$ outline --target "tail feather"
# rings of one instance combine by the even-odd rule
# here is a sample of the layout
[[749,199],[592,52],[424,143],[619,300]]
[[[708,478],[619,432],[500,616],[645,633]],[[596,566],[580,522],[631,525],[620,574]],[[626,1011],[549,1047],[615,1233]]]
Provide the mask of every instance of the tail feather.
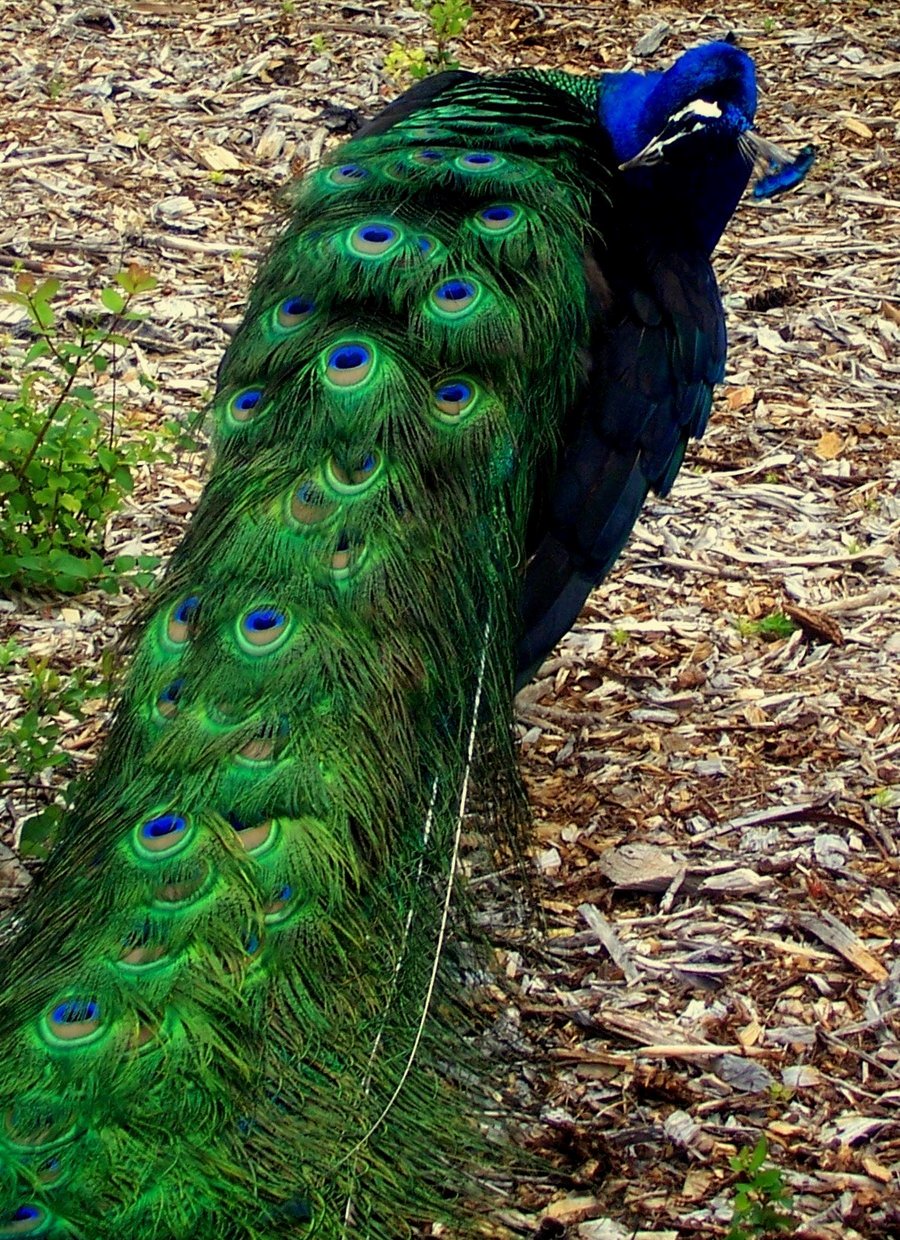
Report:
[[[459,1018],[429,998],[441,978],[441,952],[475,732],[509,785],[512,760],[508,729],[519,571],[535,461],[550,452],[557,408],[577,387],[586,314],[581,269],[591,184],[574,141],[499,137],[491,103],[463,81],[464,101],[431,104],[426,137],[415,114],[349,146],[301,185],[290,224],[259,274],[245,321],[219,371],[214,472],[142,630],[105,754],[71,814],[39,895],[25,910],[19,949],[1,984],[0,1109],[14,1108],[20,1143],[0,1132],[8,1166],[0,1184],[8,1218],[42,1235],[136,1238],[307,1234],[396,1238],[417,1212],[441,1211],[433,1151],[457,1144],[461,1164],[475,1136],[459,1123],[435,1069],[438,1030]],[[45,1184],[32,1168],[59,1147],[58,1169]]]

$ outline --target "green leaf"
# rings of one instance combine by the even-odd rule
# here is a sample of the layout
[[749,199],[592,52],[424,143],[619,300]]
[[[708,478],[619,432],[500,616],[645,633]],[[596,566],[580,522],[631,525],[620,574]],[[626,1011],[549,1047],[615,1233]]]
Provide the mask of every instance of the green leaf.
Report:
[[101,292],[100,297],[103,305],[109,310],[116,315],[120,314],[125,307],[126,303],[126,298],[115,288],[110,286],[104,288]]
[[52,572],[72,577],[78,580],[87,580],[96,574],[102,566],[102,560],[95,553],[84,559],[80,558],[63,551],[53,551],[48,558],[49,564]]

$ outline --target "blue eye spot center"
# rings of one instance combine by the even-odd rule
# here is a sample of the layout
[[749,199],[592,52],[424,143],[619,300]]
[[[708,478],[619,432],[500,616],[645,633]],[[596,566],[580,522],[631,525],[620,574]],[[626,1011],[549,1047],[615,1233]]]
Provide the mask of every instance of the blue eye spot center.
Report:
[[287,901],[293,893],[292,885],[284,885],[277,894],[277,899]]
[[234,406],[239,412],[246,412],[255,408],[259,403],[262,398],[262,391],[259,389],[251,389],[240,393],[235,397]]
[[163,689],[160,695],[161,700],[172,703],[177,703],[182,692],[185,679],[181,678],[172,682]]
[[453,302],[465,300],[475,295],[475,287],[470,282],[459,280],[451,280],[440,286],[437,291],[437,297],[441,300]]
[[51,1019],[57,1024],[74,1024],[86,1021],[92,1021],[96,1019],[99,1011],[99,1004],[93,999],[86,1000],[78,999],[74,1000],[68,1000],[60,1004],[53,1010]]
[[291,317],[296,317],[308,314],[312,312],[314,308],[314,303],[310,300],[300,296],[295,296],[283,301],[281,309],[284,314]]
[[486,209],[481,213],[484,220],[491,222],[506,222],[512,219],[515,213],[512,207],[506,206],[494,206]]
[[186,829],[186,821],[182,816],[174,814],[164,814],[146,821],[141,828],[141,834],[147,839],[157,839],[181,832]]
[[190,596],[182,601],[175,610],[174,615],[174,619],[181,624],[189,624],[195,619],[199,609],[200,601],[199,596]]
[[381,244],[393,240],[396,235],[395,231],[390,227],[382,225],[369,225],[360,229],[360,236],[364,241],[375,244]]
[[18,1207],[12,1216],[11,1221],[15,1222],[32,1221],[40,1217],[40,1211],[36,1206],[30,1205]]
[[437,393],[437,399],[442,402],[453,403],[462,403],[468,400],[471,394],[471,389],[466,385],[462,383],[451,383],[440,388]]
[[487,166],[495,162],[496,157],[490,153],[484,152],[476,152],[468,154],[465,158],[466,162],[472,165],[479,166]]
[[274,609],[261,609],[248,614],[245,623],[246,628],[254,632],[266,632],[284,625],[286,621],[285,615]]
[[422,160],[431,161],[433,162],[442,159],[442,154],[438,150],[428,149],[420,152],[418,157]]
[[358,165],[354,164],[347,164],[339,167],[338,171],[341,176],[348,179],[361,179],[368,175],[366,170]]
[[369,361],[369,351],[362,346],[358,345],[344,345],[333,351],[328,360],[329,367],[339,370],[351,370],[364,365]]

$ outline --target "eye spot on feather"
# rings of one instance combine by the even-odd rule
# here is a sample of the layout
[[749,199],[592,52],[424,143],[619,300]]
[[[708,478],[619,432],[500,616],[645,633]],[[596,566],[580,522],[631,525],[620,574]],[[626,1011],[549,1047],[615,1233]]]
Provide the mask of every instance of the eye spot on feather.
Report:
[[296,898],[292,884],[283,884],[275,891],[273,899],[264,908],[264,921],[270,925],[276,924],[285,920],[293,911],[296,905]]
[[193,826],[187,817],[176,813],[166,812],[146,820],[136,828],[135,837],[139,853],[146,855],[171,854],[184,848],[193,837],[194,833]]
[[434,399],[439,418],[443,422],[456,423],[466,414],[473,412],[478,394],[476,388],[469,379],[453,378],[440,385],[434,393]]
[[442,162],[446,159],[446,154],[439,149],[427,148],[422,150],[416,151],[412,157],[416,162],[433,165]]
[[519,209],[507,204],[494,204],[480,211],[475,220],[476,226],[481,231],[495,234],[509,232],[513,230],[522,219],[522,215]]
[[179,709],[179,702],[183,692],[184,678],[179,678],[170,682],[160,691],[155,704],[157,714],[165,720],[170,720],[177,716]]
[[332,578],[336,581],[345,581],[354,575],[361,567],[365,557],[365,544],[359,537],[350,535],[347,531],[342,531],[339,535],[330,558],[330,570]]
[[334,513],[337,507],[336,503],[327,499],[321,488],[311,480],[307,479],[300,482],[291,492],[287,500],[287,516],[292,523],[302,526],[312,526],[324,521]]
[[15,1150],[32,1154],[37,1151],[55,1148],[71,1140],[76,1131],[71,1111],[62,1108],[58,1099],[43,1095],[25,1094],[14,1102],[13,1106],[2,1116],[2,1136],[5,1143]]
[[354,494],[363,491],[373,482],[380,472],[381,456],[375,451],[368,453],[348,468],[333,458],[328,462],[327,475],[329,484],[338,492],[344,494]]
[[198,595],[190,595],[174,605],[169,614],[166,629],[166,635],[170,643],[174,645],[184,644],[191,636],[199,617],[200,599]]
[[289,738],[290,730],[289,720],[283,715],[277,723],[269,723],[262,725],[257,734],[244,744],[237,752],[236,757],[244,763],[256,765],[270,764],[276,761],[282,754]]
[[57,1157],[52,1157],[44,1162],[38,1171],[38,1178],[41,1183],[47,1185],[57,1182],[60,1178],[63,1172],[63,1165],[61,1159]]
[[158,946],[153,948],[145,947],[135,947],[124,954],[119,960],[119,965],[131,971],[145,971],[167,960],[164,947]]
[[255,932],[249,932],[244,936],[243,941],[244,950],[248,956],[252,958],[259,955],[262,946],[260,937]]
[[20,1206],[11,1214],[0,1220],[0,1240],[11,1240],[15,1237],[37,1236],[39,1232],[43,1231],[49,1222],[48,1213],[36,1204],[28,1203]]
[[341,387],[355,386],[365,381],[372,372],[374,361],[372,350],[366,345],[360,342],[349,342],[340,345],[327,354],[325,376],[331,385]]
[[279,836],[279,828],[276,820],[268,820],[253,827],[245,827],[238,825],[232,819],[232,824],[235,828],[238,840],[249,855],[256,857],[260,856],[269,851],[275,844]]
[[155,891],[153,901],[154,907],[169,911],[189,906],[197,902],[208,893],[214,883],[214,873],[208,862],[203,861],[199,863],[187,877],[181,881],[164,884]]
[[497,168],[503,162],[498,156],[492,153],[484,151],[477,151],[464,154],[456,159],[456,166],[467,172],[481,172]]
[[259,654],[268,653],[280,646],[287,637],[290,627],[290,619],[286,613],[274,607],[266,606],[253,609],[240,618],[238,625],[238,636],[241,646],[250,653]]
[[56,1003],[44,1017],[44,1031],[53,1043],[80,1044],[95,1040],[102,1028],[99,1000],[92,997],[72,996]]
[[275,317],[277,326],[284,330],[292,330],[311,317],[315,311],[315,302],[303,295],[294,295],[283,300],[278,306]]
[[376,221],[367,223],[354,230],[350,237],[350,247],[359,257],[372,258],[384,256],[397,248],[402,238],[400,231],[393,226]]
[[256,387],[250,387],[242,390],[232,395],[227,404],[227,413],[231,420],[238,424],[244,424],[253,419],[259,411],[263,396],[263,389]]
[[353,163],[349,163],[333,168],[330,172],[328,178],[333,185],[343,186],[357,184],[369,176],[368,170],[359,164]]
[[445,315],[458,315],[465,311],[470,310],[476,303],[479,297],[480,289],[474,282],[462,279],[451,279],[437,286],[432,293],[432,301],[435,307]]

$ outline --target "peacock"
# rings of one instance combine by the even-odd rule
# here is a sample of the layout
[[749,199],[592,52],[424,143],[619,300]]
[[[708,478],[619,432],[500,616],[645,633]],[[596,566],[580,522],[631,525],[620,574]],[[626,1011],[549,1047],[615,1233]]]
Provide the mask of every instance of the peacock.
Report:
[[460,841],[474,791],[499,844],[521,818],[511,726],[513,696],[575,619],[588,593],[613,564],[649,492],[671,487],[690,438],[702,434],[725,359],[723,313],[709,258],[756,165],[762,197],[801,181],[814,157],[809,147],[794,160],[752,131],[757,92],[752,59],[725,41],[686,51],[668,71],[583,77],[528,70],[491,77],[451,70],[416,84],[293,189],[288,219],[254,282],[244,319],[221,363],[214,402],[214,463],[194,518],[135,629],[131,662],[103,754],[77,794],[37,889],[14,914],[0,982],[0,1240],[259,1240],[295,1236],[397,1240],[434,1218],[466,1235],[479,1162],[492,1158],[492,1137],[467,1117],[472,1022],[449,932],[470,899],[459,889]]

